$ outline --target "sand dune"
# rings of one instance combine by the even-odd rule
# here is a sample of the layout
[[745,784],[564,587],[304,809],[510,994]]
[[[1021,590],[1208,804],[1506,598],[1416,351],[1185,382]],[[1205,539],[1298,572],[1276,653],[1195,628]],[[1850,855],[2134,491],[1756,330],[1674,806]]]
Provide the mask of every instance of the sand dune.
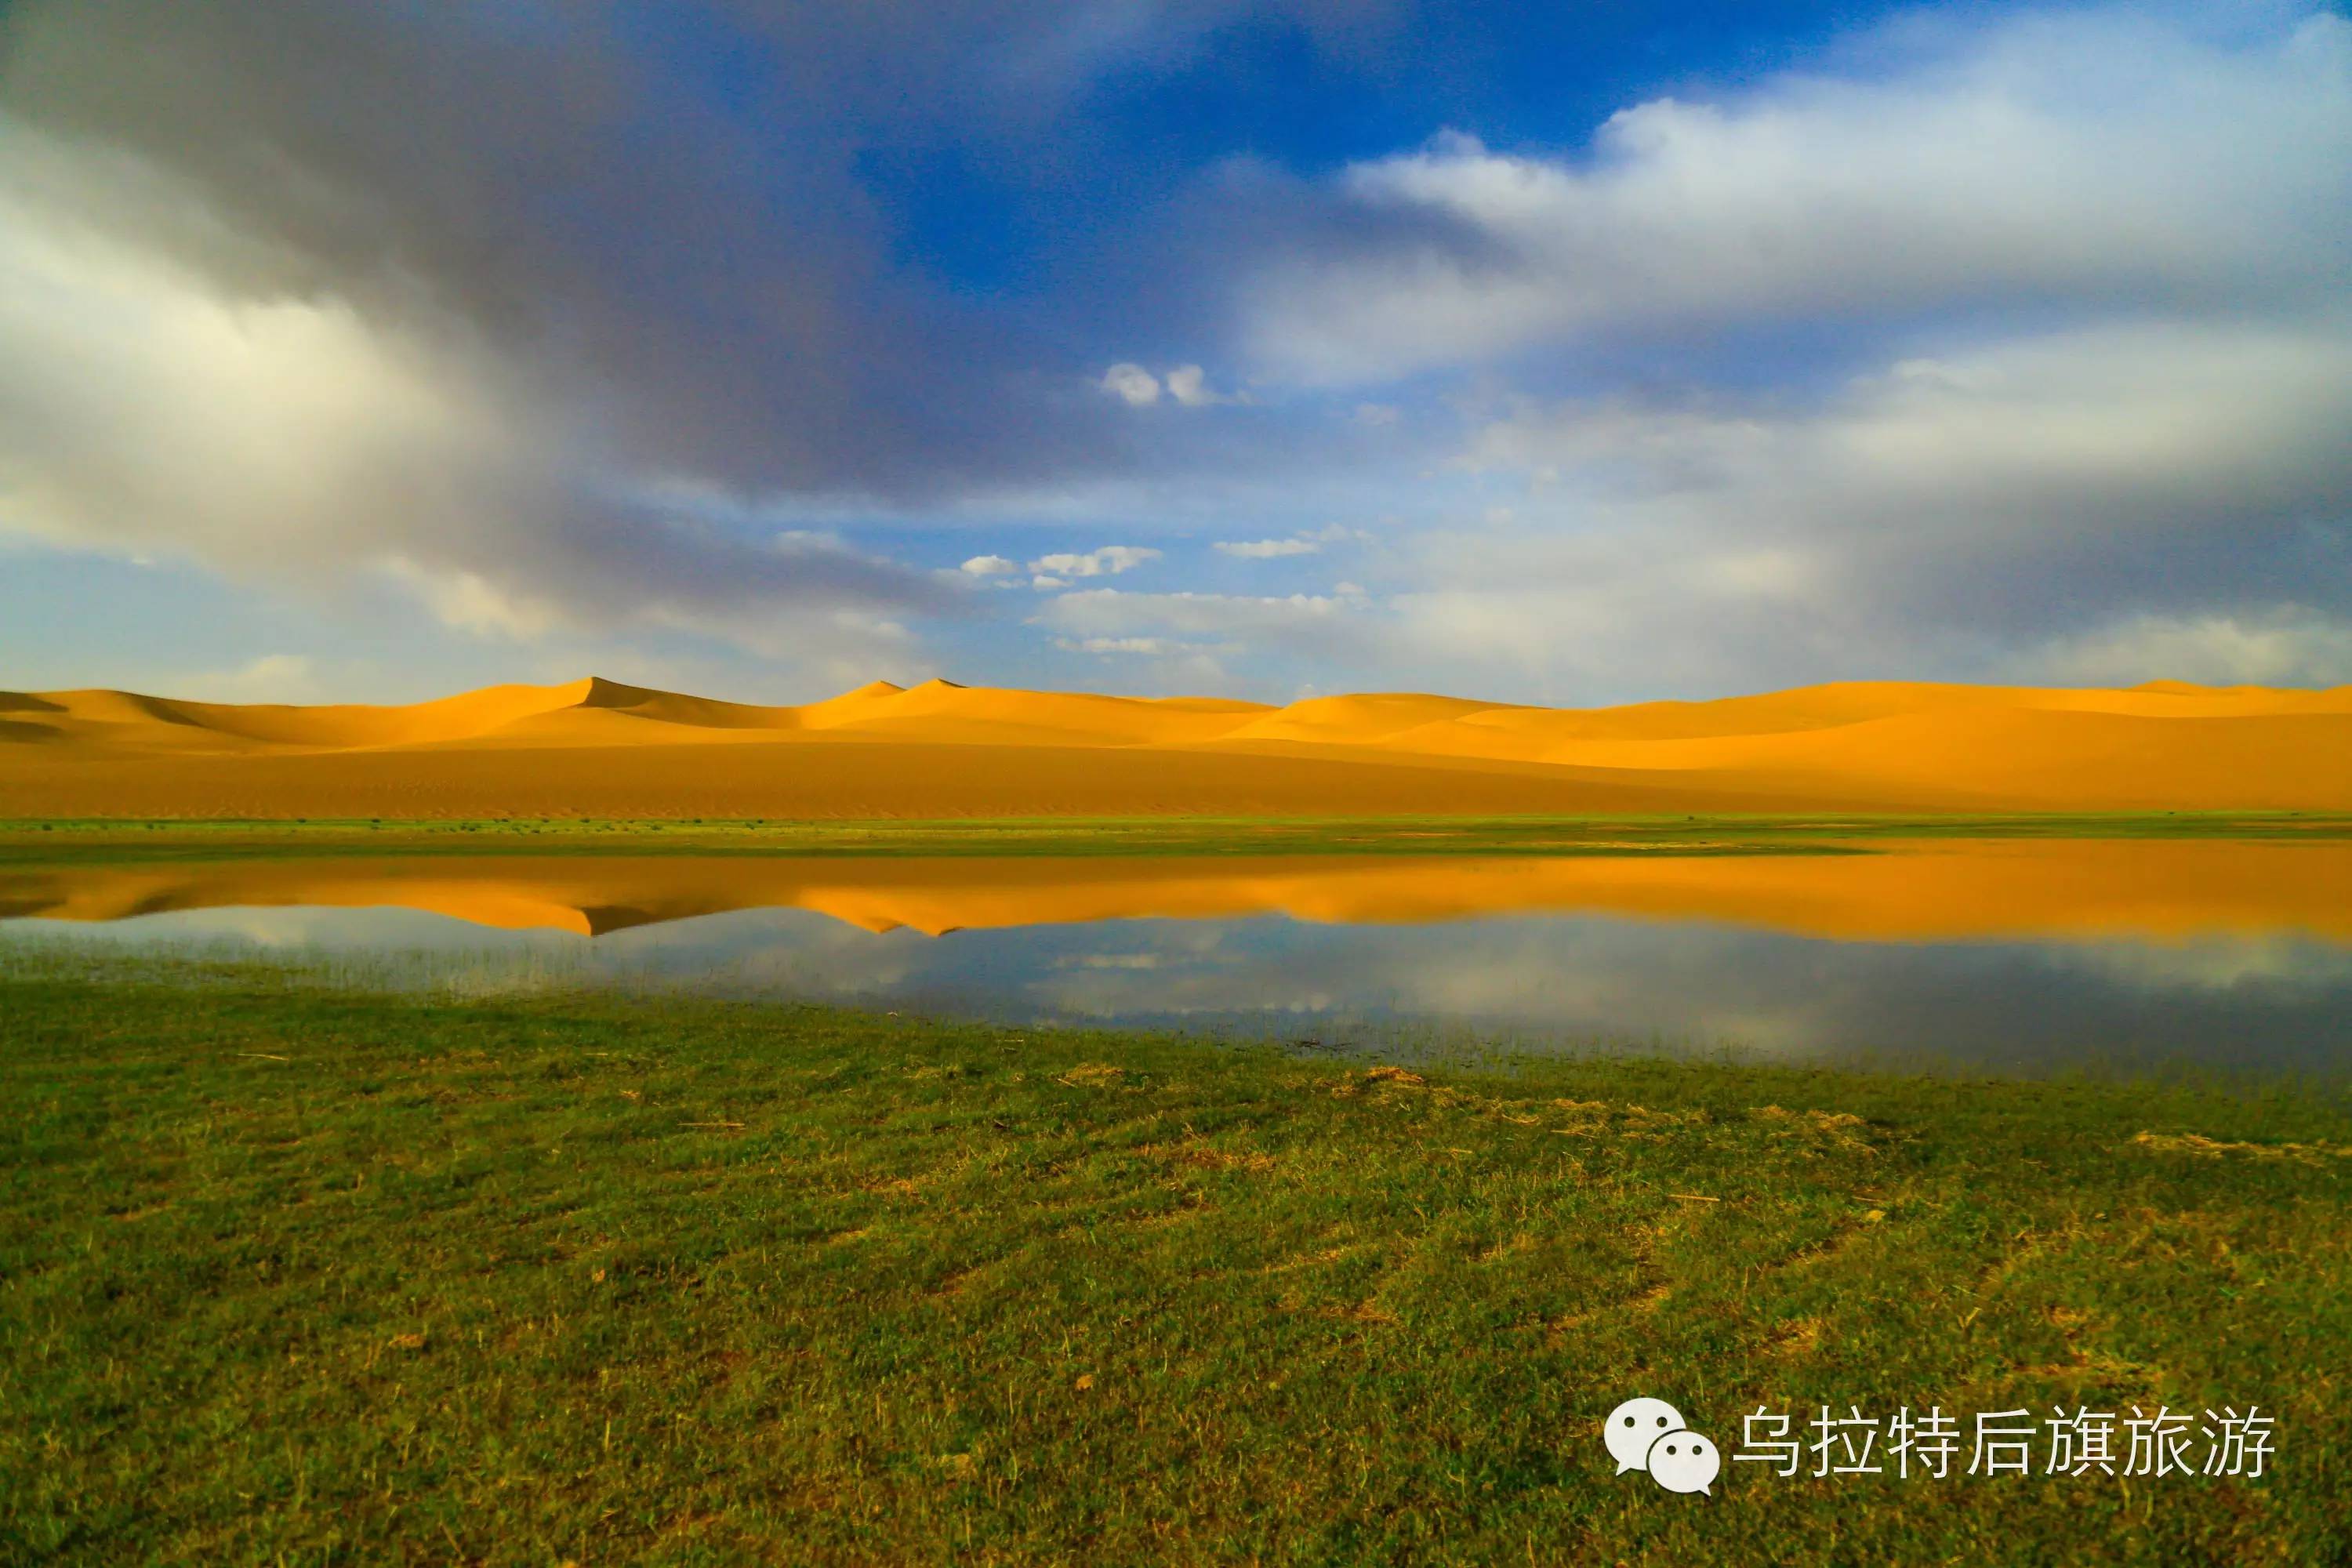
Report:
[[1153,699],[879,682],[802,708],[736,704],[590,678],[557,686],[499,686],[409,707],[223,705],[107,690],[0,694],[0,816],[737,816],[815,818],[1195,814],[1304,815],[1856,811],[2352,809],[2352,687],[2317,691],[2158,682],[2125,690],[1852,682],[1711,701],[1562,710],[1410,693],[1317,698],[1281,707],[1216,699]]

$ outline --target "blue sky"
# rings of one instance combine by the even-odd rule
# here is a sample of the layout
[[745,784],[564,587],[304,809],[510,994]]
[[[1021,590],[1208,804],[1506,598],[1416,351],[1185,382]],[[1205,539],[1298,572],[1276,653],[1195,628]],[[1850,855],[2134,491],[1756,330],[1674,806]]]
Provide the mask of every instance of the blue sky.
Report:
[[0,8],[0,687],[105,685],[246,700],[412,700],[473,684],[595,673],[751,700],[803,700],[880,677],[1161,693],[1428,689],[1562,704],[1708,695],[1829,679],[2352,682],[2352,22],[2324,5],[1416,5],[1398,0],[1164,4],[220,5],[38,0]]

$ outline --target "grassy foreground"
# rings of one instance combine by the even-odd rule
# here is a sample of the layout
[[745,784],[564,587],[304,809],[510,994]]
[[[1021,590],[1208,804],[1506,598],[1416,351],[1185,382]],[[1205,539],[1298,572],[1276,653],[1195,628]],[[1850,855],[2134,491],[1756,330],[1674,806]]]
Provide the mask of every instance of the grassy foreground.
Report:
[[447,854],[490,849],[502,854],[769,854],[792,857],[982,856],[1551,855],[1851,854],[1876,843],[1942,838],[2213,839],[2301,842],[2352,838],[2352,816],[2303,812],[2170,812],[2034,815],[1523,816],[1047,818],[844,822],[740,819],[500,818],[475,820],[139,819],[0,819],[0,865],[285,856]]
[[[1440,1077],[1146,1037],[1030,1033],[779,1006],[584,996],[462,1003],[289,988],[249,975],[204,988],[0,975],[0,1555],[8,1562],[2263,1562],[2351,1561],[2352,1106],[2330,1091],[1934,1081],[1707,1065],[1584,1060]],[[1665,1397],[1730,1453],[1749,1409],[1914,1409],[2263,1405],[2278,1422],[2264,1479],[2053,1477],[1988,1477],[1788,1479],[1730,1463],[1710,1499],[1612,1474],[1597,1426],[1634,1394]]]

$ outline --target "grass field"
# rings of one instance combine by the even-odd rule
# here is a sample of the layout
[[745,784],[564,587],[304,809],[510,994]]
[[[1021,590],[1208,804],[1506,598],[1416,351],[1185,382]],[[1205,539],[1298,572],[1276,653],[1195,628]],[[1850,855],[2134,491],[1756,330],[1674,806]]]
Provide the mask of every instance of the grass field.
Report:
[[466,852],[574,854],[725,853],[813,856],[1180,856],[1333,854],[1658,854],[1847,853],[1878,841],[1949,838],[2196,838],[2307,841],[2352,837],[2352,817],[2325,813],[2180,813],[2137,814],[1746,816],[1286,818],[1062,818],[839,823],[772,820],[652,820],[563,817],[460,820],[0,819],[0,865],[61,861]]
[[[2246,1562],[2351,1561],[2352,1108],[2342,1087],[1969,1082],[1626,1060],[1505,1064],[1419,1078],[1369,1064],[1136,1036],[1032,1033],[808,1009],[606,996],[461,1002],[294,987],[253,971],[111,984],[25,964],[0,982],[0,1559],[15,1562]],[[2270,1475],[2064,1478],[2026,1475],[1793,1479],[1732,1462],[1710,1498],[1612,1475],[1598,1423],[1632,1394],[1665,1397],[1730,1453],[1759,1402],[1805,1425],[1814,1405],[1955,1410],[2259,1406],[2277,1418]]]

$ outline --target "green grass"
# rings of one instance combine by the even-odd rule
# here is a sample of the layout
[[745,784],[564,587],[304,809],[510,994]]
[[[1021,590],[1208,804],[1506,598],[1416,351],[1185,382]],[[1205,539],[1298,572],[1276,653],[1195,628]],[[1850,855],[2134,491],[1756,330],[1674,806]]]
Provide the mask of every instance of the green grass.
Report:
[[124,819],[0,820],[0,864],[270,855],[499,853],[590,854],[706,853],[870,856],[1402,854],[1656,854],[1851,853],[1877,840],[1963,837],[2318,839],[2352,837],[2352,817],[2325,813],[2190,813],[1912,816],[1854,815],[1764,816],[1038,819],[852,822],[762,820],[524,818],[432,821]]
[[[2352,1357],[2352,1106],[2339,1089],[1940,1081],[1709,1064],[1582,1060],[1412,1079],[1344,1062],[1132,1035],[1041,1034],[811,1009],[606,996],[456,1002],[289,986],[247,971],[200,986],[81,980],[20,968],[0,992],[0,1560],[15,1562],[2150,1562],[2352,1561],[2352,1418],[2343,1383]],[[2278,1415],[2274,1472],[2264,1478],[1783,1479],[1733,1464],[1709,1500],[1612,1475],[1596,1425],[1632,1394],[1664,1396],[1730,1449],[1753,1406],[1978,1409],[2260,1404]]]

